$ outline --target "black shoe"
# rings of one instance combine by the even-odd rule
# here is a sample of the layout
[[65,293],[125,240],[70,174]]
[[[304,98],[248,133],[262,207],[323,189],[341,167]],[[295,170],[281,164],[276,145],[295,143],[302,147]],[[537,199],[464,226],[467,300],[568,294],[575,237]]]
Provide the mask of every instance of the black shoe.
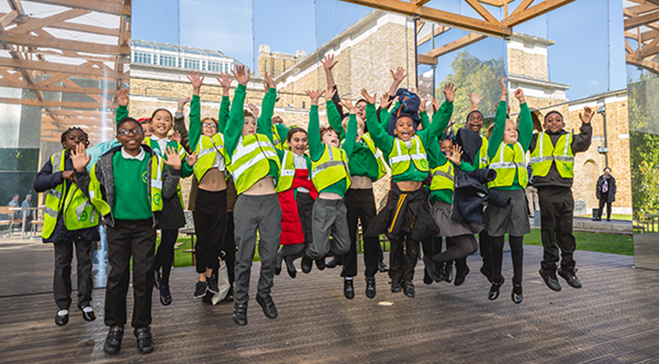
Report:
[[353,283],[353,279],[344,279],[344,296],[348,299],[353,299],[355,295]]
[[262,297],[257,295],[256,300],[257,302],[261,307],[265,316],[271,319],[275,319],[278,315],[276,307],[270,295],[269,295],[265,298],[260,298]]
[[414,298],[415,294],[415,289],[413,284],[412,281],[405,281],[403,285],[404,289],[404,293],[407,297]]
[[373,299],[376,295],[376,289],[375,278],[373,277],[367,277],[366,280],[367,285],[366,290],[366,295],[369,299]]
[[84,306],[86,307],[81,307],[80,309],[82,313],[82,316],[84,320],[90,322],[95,320],[96,318],[95,312],[91,306]]
[[500,283],[494,282],[491,286],[490,290],[488,294],[488,299],[494,301],[492,300],[496,300],[499,296],[500,287],[501,287],[504,281],[503,277]]
[[442,272],[443,262],[436,262],[429,256],[424,256],[423,259],[425,267],[424,272],[424,284],[431,284],[432,281],[439,282],[443,280]]
[[213,274],[209,277],[208,277],[206,281],[207,285],[207,290],[212,293],[215,294],[219,293],[219,288],[217,284],[217,275]]
[[134,330],[134,334],[137,340],[137,345],[138,351],[142,354],[147,354],[153,352],[152,335],[150,331],[150,327],[144,327],[142,328],[137,328]]
[[612,220],[609,218],[607,218],[606,221],[609,222]]
[[329,262],[325,264],[326,267],[331,269],[336,267],[337,266],[342,266],[343,264],[342,258],[338,256],[334,256]]
[[523,298],[522,289],[522,285],[513,283],[513,290],[511,294],[512,301],[516,304],[520,304],[522,302]]
[[236,303],[234,304],[233,317],[233,321],[238,325],[243,326],[247,325],[247,304],[241,304]]
[[172,302],[172,298],[168,284],[167,286],[161,286],[160,291],[160,301],[162,305],[167,306],[171,304]]
[[118,353],[121,347],[121,343],[124,331],[123,326],[112,326],[110,329],[105,341],[104,348],[105,352],[112,355]]
[[483,264],[480,269],[481,274],[483,275],[487,278],[488,282],[492,283],[491,271],[489,267],[484,264]]
[[57,313],[55,318],[55,322],[57,326],[63,326],[67,324],[69,320],[69,313],[68,309],[59,309]]
[[447,261],[449,262],[445,262],[441,268],[440,275],[440,276],[444,282],[445,280],[448,284],[449,283],[453,280],[453,268],[452,270],[453,265],[452,261]]
[[324,259],[319,259],[315,261],[317,268],[322,271],[323,270],[324,270],[326,265],[325,263],[325,259],[323,258]]
[[582,285],[579,280],[576,276],[576,272],[575,270],[571,271],[564,271],[562,268],[558,270],[558,274],[567,281],[568,285],[572,287],[577,289],[582,287]]
[[424,284],[429,285],[433,283],[433,279],[430,276],[428,272],[428,269],[424,269],[424,276],[423,280]]
[[457,269],[454,284],[456,286],[461,286],[465,282],[467,274],[468,275],[470,271],[470,270],[466,265],[464,269]]
[[402,291],[401,281],[394,279],[391,283],[391,292],[393,293],[397,293]]
[[160,287],[161,275],[159,270],[153,270],[153,282],[154,286],[156,289],[160,289]]
[[297,271],[295,270],[288,270],[287,268],[287,271],[288,275],[292,278],[296,278],[296,275]]
[[548,288],[549,288],[555,291],[559,291],[562,289],[561,288],[560,284],[557,279],[555,270],[547,271],[541,268],[539,272],[544,281]]
[[303,272],[303,273],[307,274],[311,271],[313,262],[312,261],[311,259],[304,256],[301,261],[301,268]]
[[381,260],[378,265],[379,272],[385,273],[383,272],[388,272],[388,266]]
[[196,284],[194,293],[194,297],[195,299],[199,299],[203,298],[206,294],[208,289],[208,283],[206,282],[198,281]]
[[274,274],[277,276],[279,276],[281,272],[282,268],[280,267],[276,267],[274,271]]

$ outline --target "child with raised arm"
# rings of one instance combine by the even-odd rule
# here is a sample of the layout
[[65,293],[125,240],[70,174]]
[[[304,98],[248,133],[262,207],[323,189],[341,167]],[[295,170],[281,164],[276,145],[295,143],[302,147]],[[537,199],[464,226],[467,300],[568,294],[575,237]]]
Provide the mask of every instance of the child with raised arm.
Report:
[[164,154],[166,158],[160,158],[148,145],[142,145],[143,133],[141,126],[135,119],[126,117],[117,123],[117,140],[122,144],[102,155],[89,173],[86,168],[90,160],[86,155],[84,146],[79,144],[72,158],[76,178],[79,187],[101,213],[107,230],[108,246],[108,258],[110,266],[106,289],[105,314],[105,324],[110,327],[104,349],[109,354],[115,354],[120,350],[127,314],[126,297],[129,286],[131,256],[132,260],[134,301],[132,322],[139,352],[145,354],[153,351],[152,337],[150,330],[154,256],[156,237],[157,216],[163,210],[163,200],[175,196],[180,176],[181,160],[175,148],[167,147]]
[[[309,138],[309,148],[312,165],[312,180],[319,194],[313,206],[313,241],[306,250],[302,262],[302,270],[306,272],[310,271],[312,260],[323,258],[330,252],[334,255],[341,255],[347,253],[350,248],[350,240],[346,216],[347,212],[344,200],[345,194],[351,184],[348,167],[349,159],[353,152],[357,134],[355,109],[350,101],[342,102],[343,106],[349,109],[350,115],[350,120],[347,128],[348,132],[343,147],[339,148],[339,133],[330,127],[319,128],[318,105],[318,100],[325,92],[307,90],[307,94],[311,99],[310,121],[308,130]],[[330,235],[334,238],[331,243],[329,239]]]
[[488,162],[489,168],[497,172],[496,180],[488,183],[488,188],[495,189],[511,198],[510,204],[505,207],[496,206],[491,203],[485,211],[483,217],[485,228],[490,238],[492,252],[491,261],[491,280],[492,284],[487,298],[494,301],[499,295],[499,290],[504,281],[501,274],[504,239],[504,234],[508,234],[514,273],[511,297],[514,303],[518,304],[522,302],[523,236],[530,232],[527,203],[524,190],[528,182],[526,155],[532,137],[533,125],[530,112],[521,89],[517,89],[514,95],[519,100],[520,108],[519,129],[512,120],[507,118],[507,93],[506,79],[504,76],[501,80],[501,96],[495,116],[495,122],[488,146]]
[[277,317],[277,310],[270,294],[276,265],[276,255],[280,240],[282,214],[275,186],[279,176],[280,160],[272,141],[272,132],[271,121],[276,95],[276,86],[270,77],[265,77],[269,87],[264,97],[261,116],[257,122],[250,112],[243,109],[246,93],[246,86],[250,78],[249,70],[240,65],[232,72],[238,82],[225,131],[225,146],[227,166],[233,177],[238,196],[234,209],[235,239],[238,250],[236,256],[233,321],[240,326],[247,324],[247,309],[250,273],[256,245],[257,229],[260,237],[259,252],[261,260],[261,268],[256,300],[267,317],[273,319]]
[[[374,105],[376,97],[369,95],[363,88],[362,93],[368,104],[366,111],[366,121],[376,146],[381,149],[391,168],[393,183],[390,201],[373,220],[364,236],[377,236],[387,232],[391,242],[390,265],[389,274],[392,281],[391,292],[399,292],[404,289],[405,296],[414,297],[415,291],[412,281],[419,253],[419,242],[425,238],[437,235],[438,229],[428,210],[427,201],[428,195],[422,183],[428,177],[429,171],[428,158],[425,146],[436,141],[443,130],[439,121],[433,123],[426,129],[416,132],[412,117],[404,112],[398,114],[394,126],[395,137],[388,135],[377,122]],[[446,100],[432,118],[437,120],[449,118],[452,113],[455,90],[452,84],[448,84],[444,90]]]

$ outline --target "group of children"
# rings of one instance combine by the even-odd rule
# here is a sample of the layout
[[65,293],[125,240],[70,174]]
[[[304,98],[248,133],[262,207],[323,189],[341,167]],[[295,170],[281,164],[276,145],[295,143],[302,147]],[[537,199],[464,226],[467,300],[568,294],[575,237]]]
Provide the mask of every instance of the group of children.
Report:
[[[70,268],[74,242],[78,264],[78,306],[87,322],[96,319],[91,304],[91,242],[99,240],[98,226],[101,219],[107,231],[110,269],[106,292],[104,323],[110,328],[104,348],[109,355],[119,352],[126,320],[126,301],[132,257],[134,304],[132,324],[140,353],[153,351],[150,329],[152,286],[158,287],[163,306],[173,302],[168,282],[179,228],[185,225],[179,179],[193,175],[197,280],[193,297],[202,299],[219,292],[217,275],[219,259],[226,260],[232,286],[233,322],[246,326],[250,274],[257,243],[261,264],[256,300],[267,317],[273,319],[279,314],[270,294],[274,276],[281,273],[283,261],[290,276],[296,277],[295,259],[301,258],[301,271],[309,273],[314,262],[322,270],[327,256],[341,257],[345,298],[355,298],[353,279],[357,274],[358,221],[363,230],[366,296],[372,299],[376,294],[375,276],[381,259],[380,235],[386,235],[391,243],[390,264],[391,291],[414,297],[414,271],[422,246],[424,254],[424,283],[451,279],[453,261],[456,267],[455,285],[461,285],[469,271],[465,258],[480,248],[484,263],[481,271],[491,283],[488,299],[495,300],[504,281],[501,271],[504,234],[509,234],[514,271],[512,301],[522,303],[523,236],[530,231],[524,189],[527,183],[527,151],[531,151],[531,164],[540,196],[545,254],[540,273],[550,288],[560,290],[555,274],[559,248],[564,252],[560,273],[572,287],[581,287],[574,270],[574,239],[565,219],[570,207],[565,185],[552,188],[553,173],[571,184],[574,153],[588,148],[591,109],[585,108],[581,137],[564,131],[560,113],[550,112],[545,119],[546,133],[534,134],[530,111],[520,88],[513,93],[521,107],[518,124],[508,118],[506,78],[501,79],[501,96],[489,139],[480,135],[484,117],[475,106],[456,138],[449,130],[456,87],[448,82],[443,91],[446,100],[440,105],[432,99],[432,123],[419,96],[398,87],[406,75],[402,68],[392,72],[394,82],[376,109],[376,96],[362,90],[358,103],[340,99],[331,72],[336,63],[331,55],[322,61],[327,77],[328,89],[306,91],[311,100],[308,130],[272,122],[277,93],[274,81],[265,74],[265,94],[261,108],[244,105],[250,72],[240,65],[232,73],[237,84],[232,101],[228,100],[232,79],[227,72],[217,79],[224,89],[218,118],[201,118],[200,90],[205,78],[191,72],[192,98],[181,100],[175,118],[167,109],[158,109],[143,123],[128,116],[128,90],[118,92],[117,139],[88,149],[89,141],[83,129],[71,128],[61,135],[63,151],[53,155],[40,171],[33,187],[39,192],[47,192],[43,238],[55,246],[54,296],[57,304],[56,325],[66,325],[71,298]],[[377,214],[372,184],[386,174],[388,164],[392,180],[387,205]],[[329,126],[320,127],[319,100],[324,96]],[[190,101],[189,135],[183,124],[183,106]],[[545,207],[558,201],[545,195],[562,195],[563,207]],[[546,218],[562,226],[549,231],[544,228]],[[156,252],[156,230],[161,229],[161,241]],[[442,237],[446,237],[446,249],[442,252]]]

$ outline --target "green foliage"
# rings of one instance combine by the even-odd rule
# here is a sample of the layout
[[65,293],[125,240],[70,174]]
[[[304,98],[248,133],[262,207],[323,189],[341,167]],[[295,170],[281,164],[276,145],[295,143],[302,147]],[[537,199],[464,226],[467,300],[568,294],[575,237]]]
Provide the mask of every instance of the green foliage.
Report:
[[[499,100],[501,91],[499,81],[504,73],[504,62],[502,58],[485,60],[481,60],[471,55],[466,51],[462,51],[457,54],[451,64],[452,70],[444,82],[440,84],[436,90],[436,94],[439,100],[445,83],[452,82],[459,88],[456,94],[454,105],[453,119],[458,127],[462,126],[466,122],[466,117],[469,112],[471,105],[468,94],[475,92],[484,97],[479,104],[479,110],[486,116],[494,114],[494,105]],[[485,129],[488,126],[486,121]]]
[[[616,254],[634,256],[633,245],[633,241],[632,236],[614,234],[598,233],[574,232],[577,250]],[[531,245],[542,246],[540,229],[532,229],[530,234],[525,235],[524,240],[524,244]]]

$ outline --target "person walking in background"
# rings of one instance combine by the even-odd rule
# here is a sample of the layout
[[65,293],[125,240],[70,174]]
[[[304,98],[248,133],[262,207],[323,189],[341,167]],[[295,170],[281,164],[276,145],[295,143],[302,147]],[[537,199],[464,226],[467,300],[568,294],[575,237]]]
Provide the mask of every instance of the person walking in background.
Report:
[[615,201],[616,187],[616,182],[615,178],[611,174],[611,170],[608,166],[603,170],[604,174],[600,176],[597,182],[596,189],[596,195],[599,201],[599,208],[598,215],[595,220],[601,220],[603,209],[606,203],[607,209],[607,221],[611,220],[612,203]]

